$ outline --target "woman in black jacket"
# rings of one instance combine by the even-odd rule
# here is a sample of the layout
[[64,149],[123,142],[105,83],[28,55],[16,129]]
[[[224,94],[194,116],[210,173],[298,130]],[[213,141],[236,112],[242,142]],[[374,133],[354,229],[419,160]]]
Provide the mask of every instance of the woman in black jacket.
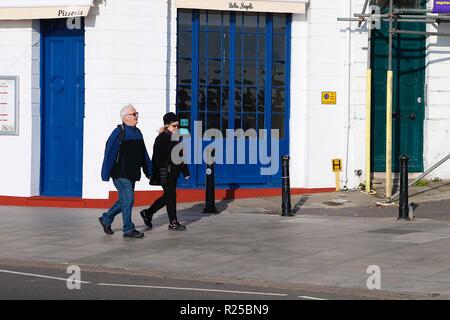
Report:
[[142,210],[140,213],[147,227],[152,228],[152,220],[153,214],[166,205],[169,221],[169,230],[174,230],[181,231],[187,228],[178,222],[176,211],[176,192],[177,180],[181,171],[187,181],[190,176],[188,166],[183,163],[179,165],[174,164],[171,157],[172,149],[180,142],[171,140],[172,134],[176,131],[179,125],[179,118],[171,112],[164,115],[163,119],[164,123],[164,127],[160,129],[159,134],[154,142],[152,161],[153,165],[151,181],[151,184],[161,185],[165,193],[159,198],[147,209]]

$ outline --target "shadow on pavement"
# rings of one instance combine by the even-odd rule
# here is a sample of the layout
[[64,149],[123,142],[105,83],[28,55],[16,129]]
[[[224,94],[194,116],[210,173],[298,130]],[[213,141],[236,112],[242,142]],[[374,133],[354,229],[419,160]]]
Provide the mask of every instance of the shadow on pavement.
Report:
[[[212,216],[217,215],[227,210],[229,206],[234,200],[223,200],[215,203],[218,213],[213,214],[209,213],[203,213],[205,205],[204,203],[196,203],[190,207],[178,210],[177,211],[178,220],[183,224],[187,226],[200,220]],[[153,227],[154,228],[169,224],[169,220],[166,209],[164,208],[157,212],[152,221]],[[145,231],[149,230],[143,223],[141,217],[136,215],[134,219],[138,219],[136,224],[140,229],[140,231]]]

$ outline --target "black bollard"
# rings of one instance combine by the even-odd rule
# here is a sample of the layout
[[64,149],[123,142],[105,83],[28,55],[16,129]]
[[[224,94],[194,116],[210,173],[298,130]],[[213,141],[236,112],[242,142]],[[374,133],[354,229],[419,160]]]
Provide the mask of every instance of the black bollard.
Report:
[[[218,213],[217,209],[215,205],[215,191],[214,170],[214,161],[210,159],[206,165],[206,189],[205,206],[203,212],[204,213]],[[211,154],[212,158],[215,154]]]
[[402,219],[406,220],[410,220],[409,216],[408,193],[408,165],[409,157],[406,155],[402,155],[400,158],[400,187],[399,210],[399,215],[398,220]]
[[292,214],[291,201],[290,189],[289,170],[289,162],[290,156],[286,155],[282,157],[282,211],[281,216],[294,216],[294,214]]

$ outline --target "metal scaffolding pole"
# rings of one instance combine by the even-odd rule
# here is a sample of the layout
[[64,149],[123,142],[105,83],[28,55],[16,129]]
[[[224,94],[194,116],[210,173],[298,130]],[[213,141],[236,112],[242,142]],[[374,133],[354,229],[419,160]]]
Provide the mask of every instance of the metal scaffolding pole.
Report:
[[[372,25],[370,25],[368,29],[368,50],[367,61],[366,84],[366,153],[365,158],[366,162],[365,185],[365,189],[366,193],[371,193],[371,115],[372,85],[372,80],[371,57],[371,45]],[[368,22],[372,23],[371,21]]]
[[386,199],[390,199],[392,195],[392,118],[393,86],[393,79],[392,60],[393,38],[393,22],[394,18],[393,11],[393,0],[390,0],[389,7],[389,40],[388,59],[387,82],[386,110],[386,195]]
[[[364,14],[367,8],[369,1],[370,0],[365,0],[365,2],[363,6],[362,13],[363,14]],[[359,19],[358,27],[361,27],[361,23],[362,25],[363,20]]]

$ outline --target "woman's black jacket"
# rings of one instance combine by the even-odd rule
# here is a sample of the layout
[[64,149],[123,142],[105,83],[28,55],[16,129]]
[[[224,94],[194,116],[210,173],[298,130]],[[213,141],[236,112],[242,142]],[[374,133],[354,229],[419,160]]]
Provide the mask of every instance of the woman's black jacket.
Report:
[[153,163],[152,174],[152,180],[160,181],[165,179],[164,175],[167,173],[168,177],[177,179],[182,171],[184,177],[190,176],[189,170],[187,165],[183,163],[179,165],[174,164],[171,158],[171,154],[173,149],[180,141],[171,141],[171,132],[167,130],[158,135],[155,141],[153,148],[152,163]]

